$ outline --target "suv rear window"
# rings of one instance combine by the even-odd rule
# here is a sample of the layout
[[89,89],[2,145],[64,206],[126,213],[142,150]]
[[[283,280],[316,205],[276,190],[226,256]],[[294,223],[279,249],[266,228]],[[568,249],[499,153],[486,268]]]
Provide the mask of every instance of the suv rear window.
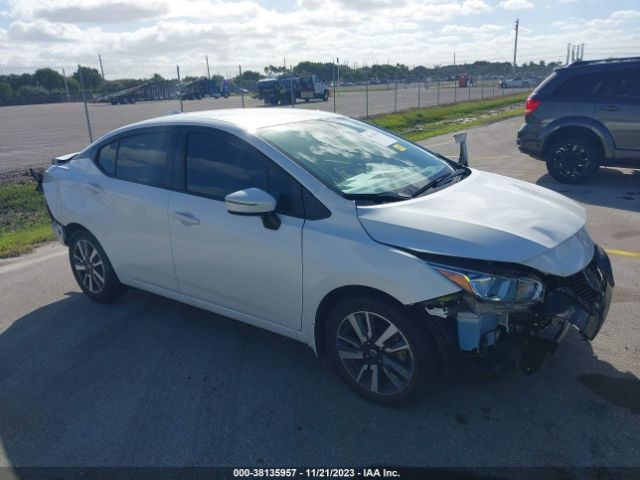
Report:
[[589,73],[579,74],[571,77],[562,83],[555,91],[553,95],[556,96],[585,96],[596,95],[602,92],[605,82],[607,76],[603,73],[600,72],[596,73]]

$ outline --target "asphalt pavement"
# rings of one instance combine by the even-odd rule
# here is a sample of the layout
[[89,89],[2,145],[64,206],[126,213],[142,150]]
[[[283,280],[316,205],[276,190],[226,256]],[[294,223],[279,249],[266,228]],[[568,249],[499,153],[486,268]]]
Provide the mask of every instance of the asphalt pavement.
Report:
[[[142,291],[130,291],[114,305],[97,305],[82,295],[70,272],[65,248],[51,243],[29,256],[0,262],[0,466],[285,466],[289,465],[344,466],[383,464],[402,466],[640,466],[640,325],[636,316],[640,306],[639,257],[611,255],[617,285],[607,321],[592,345],[571,331],[561,348],[530,378],[517,372],[498,380],[489,380],[471,368],[407,408],[389,409],[373,405],[356,396],[303,344]],[[583,203],[589,212],[589,229],[594,239],[606,248],[631,253],[640,251],[640,178],[627,170],[607,170],[593,183],[572,187],[555,183],[545,172],[543,164],[517,153],[514,135],[521,118],[469,130],[469,149],[472,166],[530,181],[561,192]],[[448,136],[427,141],[435,149],[451,155],[457,149]]]

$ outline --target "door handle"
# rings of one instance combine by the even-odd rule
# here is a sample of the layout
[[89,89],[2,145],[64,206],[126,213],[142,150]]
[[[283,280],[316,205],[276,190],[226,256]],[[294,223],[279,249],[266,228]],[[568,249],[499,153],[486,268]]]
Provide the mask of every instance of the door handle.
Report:
[[104,188],[98,183],[89,183],[87,186],[88,190],[95,194],[99,194],[103,192],[104,190]]
[[618,106],[614,105],[607,105],[602,107],[599,109],[606,111],[617,111],[621,109]]
[[185,226],[191,226],[200,224],[200,220],[191,213],[189,212],[184,212],[174,211],[174,218],[179,221]]

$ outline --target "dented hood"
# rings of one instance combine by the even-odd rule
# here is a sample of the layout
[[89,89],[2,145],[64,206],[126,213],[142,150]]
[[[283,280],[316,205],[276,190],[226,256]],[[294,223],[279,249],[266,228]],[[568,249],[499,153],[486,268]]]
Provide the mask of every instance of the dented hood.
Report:
[[584,208],[572,200],[550,190],[525,182],[473,169],[471,174],[457,183],[435,192],[412,200],[369,206],[358,206],[358,215],[362,225],[374,240],[401,248],[440,255],[515,263],[529,266],[546,273],[563,276],[570,275],[584,268],[593,256],[594,246],[585,229],[586,216]]

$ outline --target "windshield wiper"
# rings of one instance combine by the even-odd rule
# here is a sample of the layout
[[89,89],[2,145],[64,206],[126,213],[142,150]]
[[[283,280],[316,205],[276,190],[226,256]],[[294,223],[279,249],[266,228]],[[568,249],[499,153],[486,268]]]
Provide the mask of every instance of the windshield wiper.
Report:
[[376,202],[391,202],[407,200],[412,197],[388,193],[357,193],[347,194],[349,193],[343,195],[344,198],[355,200],[362,200]]
[[429,182],[412,194],[411,198],[415,198],[421,195],[427,191],[431,189],[435,188],[439,186],[445,182],[457,177],[461,176],[465,176],[471,173],[471,170],[467,167],[462,167],[434,179]]

